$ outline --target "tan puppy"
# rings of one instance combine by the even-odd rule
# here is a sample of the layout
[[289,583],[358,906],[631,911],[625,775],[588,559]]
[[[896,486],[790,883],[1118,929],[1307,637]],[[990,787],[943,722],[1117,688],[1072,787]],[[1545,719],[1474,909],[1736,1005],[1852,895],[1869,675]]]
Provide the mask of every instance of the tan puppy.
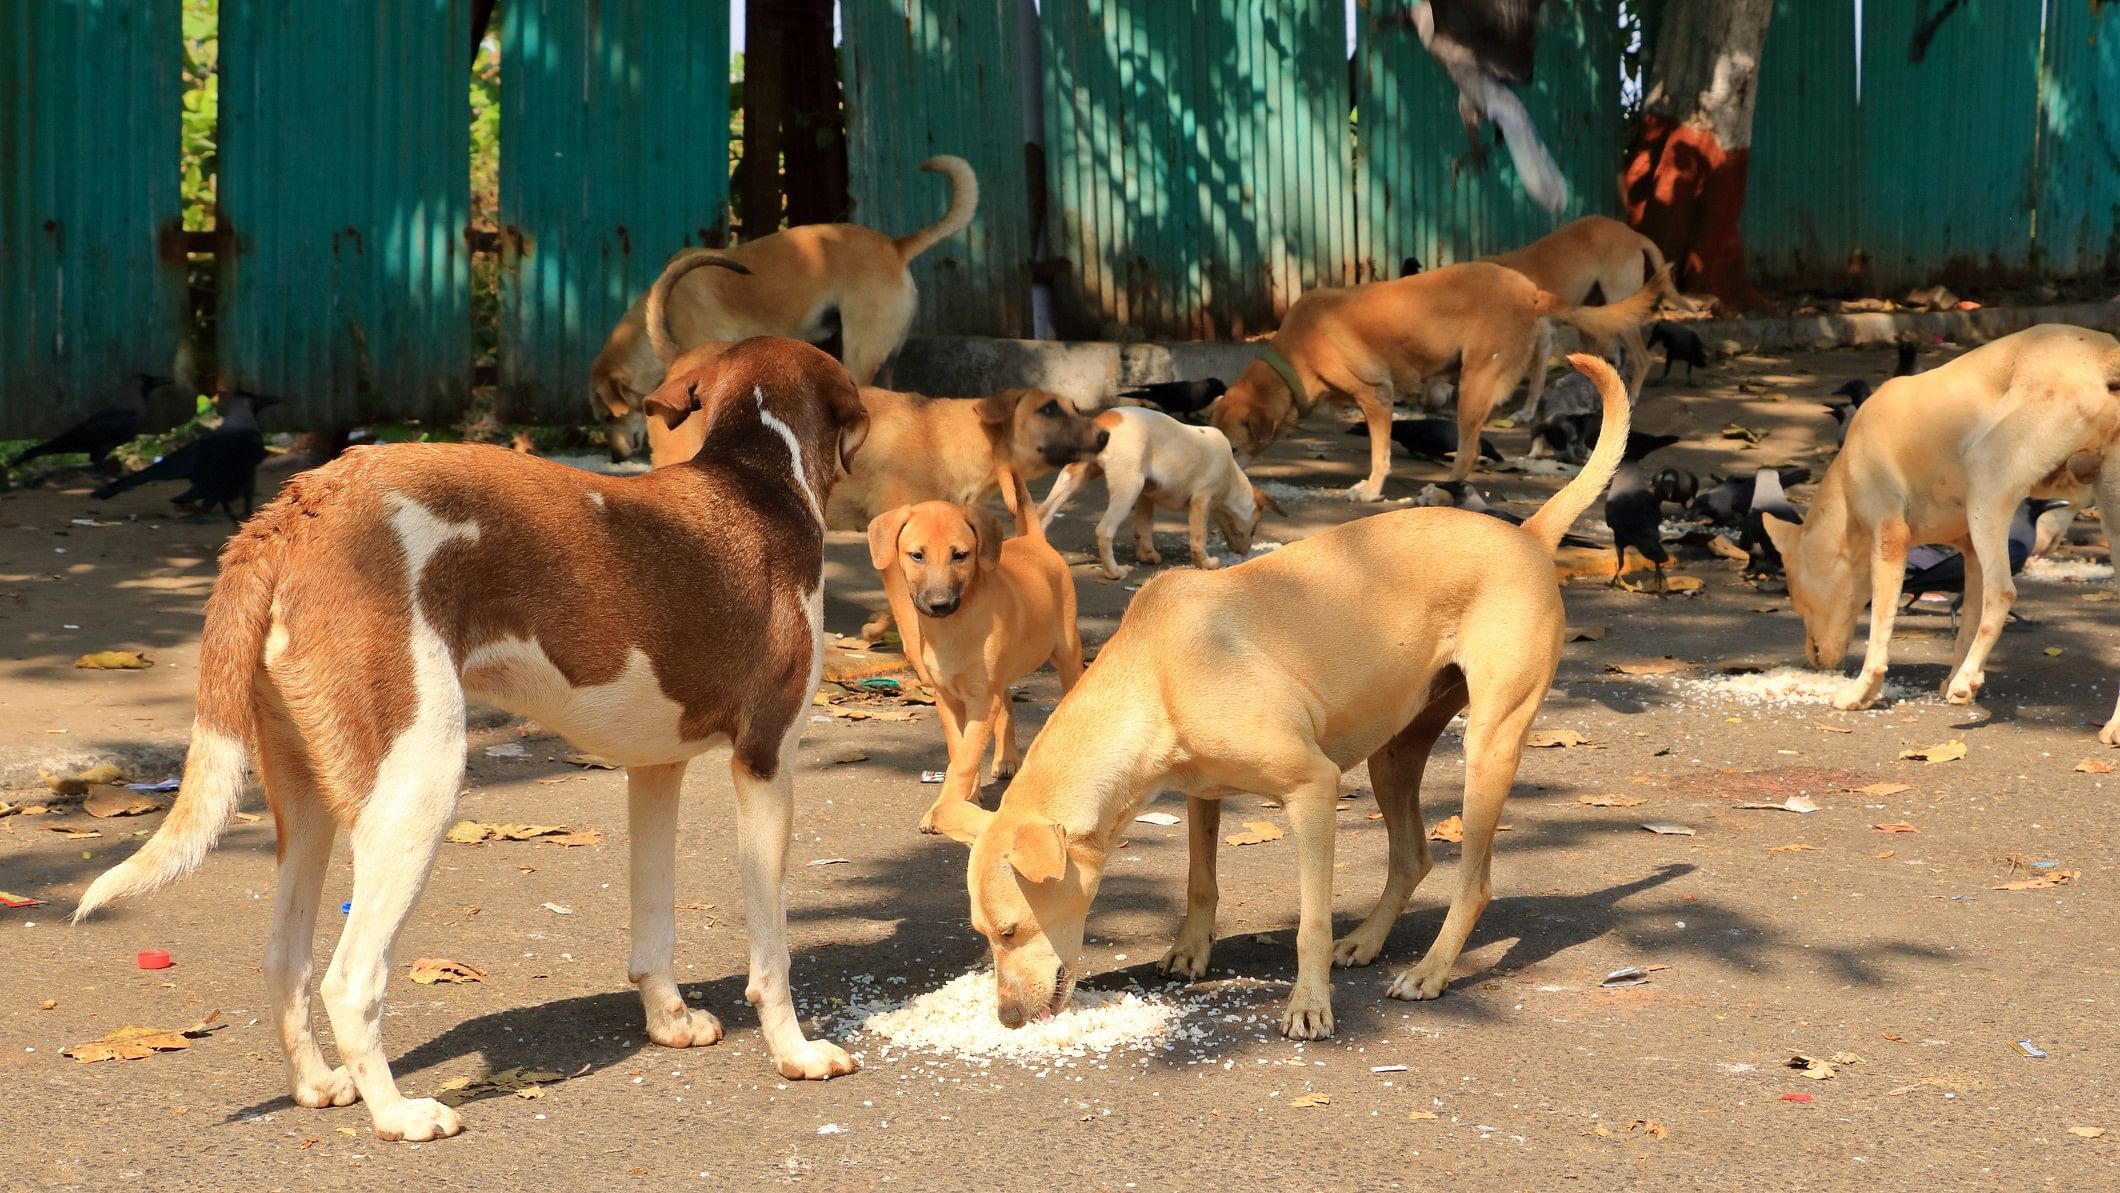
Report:
[[[1538,320],[1552,317],[1595,339],[1609,338],[1646,319],[1668,278],[1661,273],[1621,303],[1591,307],[1575,306],[1537,288],[1524,274],[1498,265],[1475,262],[1351,288],[1310,291],[1299,298],[1268,345],[1213,407],[1212,421],[1243,457],[1257,456],[1323,399],[1354,403],[1365,418],[1370,435],[1371,467],[1367,478],[1348,491],[1352,501],[1378,501],[1390,468],[1392,406],[1398,395],[1420,393],[1424,382],[1454,365],[1460,365],[1457,406],[1459,443],[1475,443],[1493,405],[1515,387],[1530,363]],[[1451,479],[1466,479],[1477,460],[1477,451],[1459,451],[1453,460]]]
[[[706,750],[726,747],[740,815],[737,846],[751,950],[748,988],[774,1065],[784,1078],[823,1078],[852,1071],[855,1061],[828,1041],[805,1039],[789,992],[784,893],[795,749],[822,666],[823,501],[864,427],[852,380],[828,355],[788,339],[736,343],[711,371],[676,375],[646,401],[651,415],[707,422],[706,447],[692,463],[633,478],[603,477],[501,449],[460,444],[365,447],[297,477],[230,542],[206,610],[196,717],[181,790],[164,826],[143,848],[90,886],[75,919],[118,897],[147,892],[192,870],[235,814],[253,756],[279,833],[279,887],[265,971],[296,1103],[317,1108],[365,1100],[379,1138],[421,1141],[457,1133],[458,1111],[433,1100],[403,1097],[380,1041],[393,944],[411,914],[457,806],[464,766],[466,701],[472,697],[536,721],[627,767],[631,832],[630,974],[640,991],[650,1039],[669,1048],[715,1044],[723,1033],[714,1015],[686,1006],[674,972],[675,831],[686,763]],[[321,989],[343,1068],[329,1066],[312,1035],[308,985],[316,910],[339,829],[350,829],[354,878],[351,911]]]
[[1038,514],[1046,529],[1080,485],[1100,474],[1105,477],[1108,493],[1107,508],[1095,531],[1103,573],[1110,580],[1122,580],[1129,571],[1116,564],[1113,548],[1117,533],[1131,514],[1135,524],[1135,560],[1152,566],[1162,561],[1153,544],[1153,514],[1157,507],[1187,510],[1190,554],[1195,567],[1211,569],[1221,566],[1205,545],[1209,518],[1216,520],[1232,553],[1248,556],[1256,528],[1267,506],[1280,507],[1250,482],[1238,465],[1225,435],[1211,427],[1192,427],[1156,410],[1123,406],[1098,414],[1093,422],[1110,436],[1095,458],[1065,467]]
[[[925,229],[896,239],[856,224],[802,225],[727,249],[690,249],[674,254],[651,289],[627,310],[591,367],[592,402],[614,420],[614,448],[642,398],[660,384],[666,367],[688,347],[773,334],[821,344],[837,333],[841,359],[858,384],[871,385],[885,360],[903,344],[917,308],[917,290],[906,265],[920,254],[969,226],[980,198],[976,177],[964,159],[943,154],[923,162],[920,169],[947,176],[951,195],[945,215]],[[693,271],[718,259],[733,259],[751,268],[749,278]]]
[[[1815,668],[1837,668],[1865,603],[1871,608],[1869,637],[1861,672],[1838,689],[1832,703],[1843,710],[1868,707],[1883,686],[1908,547],[1918,543],[1954,544],[1966,558],[1966,577],[1954,667],[1942,690],[1950,704],[1971,703],[1984,683],[1984,661],[2005,623],[2016,592],[2008,564],[2008,532],[2015,510],[2026,497],[2067,497],[2080,506],[2094,487],[2109,535],[2120,526],[2120,343],[2106,333],[2051,323],[2003,337],[1924,373],[1890,379],[1854,414],[1843,449],[1827,470],[1806,521],[1800,525],[1767,515],[1764,527],[1784,560],[1791,603],[1805,621],[1807,658]],[[2103,737],[2120,737],[2111,723]]]
[[[944,808],[961,802],[977,806],[979,765],[990,742],[996,744],[992,778],[1013,776],[1021,755],[1015,737],[1010,686],[1048,661],[1058,670],[1063,693],[1072,690],[1083,671],[1072,577],[1064,560],[1047,542],[1036,519],[1025,517],[1026,533],[1004,540],[1001,524],[986,510],[936,500],[898,508],[877,517],[867,529],[872,563],[881,575],[916,674],[935,690],[950,760],[942,790],[919,824],[922,832],[933,832]],[[1015,479],[1017,508],[1029,511],[1030,497],[1020,478]]]
[[[1185,916],[1164,968],[1197,977],[1207,969],[1217,898],[1215,859],[1220,798],[1246,792],[1283,805],[1294,833],[1300,889],[1298,974],[1282,1024],[1289,1037],[1331,1035],[1330,966],[1372,962],[1430,863],[1417,797],[1428,753],[1453,716],[1463,709],[1466,768],[1459,888],[1433,947],[1389,987],[1394,998],[1436,998],[1490,894],[1493,837],[1524,746],[1560,660],[1565,616],[1551,561],[1557,539],[1611,478],[1626,443],[1628,400],[1616,374],[1600,359],[1580,354],[1570,359],[1597,381],[1605,405],[1602,439],[1584,470],[1520,527],[1461,509],[1409,509],[1363,518],[1226,571],[1172,570],[1145,584],[1097,661],[1048,721],[996,813],[955,804],[939,817],[943,832],[972,845],[968,876],[972,924],[993,946],[1001,1022],[1013,1027],[1063,1004],[1076,979],[1086,918],[1110,850],[1146,801],[1164,790],[1187,795],[1192,856]],[[1391,857],[1382,895],[1367,920],[1334,947],[1331,924],[1335,810],[1341,772],[1366,759],[1388,831]]]
[[[1663,254],[1654,242],[1620,220],[1596,214],[1579,218],[1520,249],[1483,259],[1518,271],[1568,304],[1582,305],[1594,291],[1607,304],[1637,292],[1648,280],[1661,274],[1665,278],[1658,294],[1678,309],[1690,311],[1695,307],[1671,284]],[[1526,427],[1535,419],[1552,351],[1552,324],[1541,320],[1528,374],[1528,390],[1525,405],[1513,418]],[[1637,320],[1617,328],[1617,335],[1627,351],[1629,397],[1637,400],[1649,369],[1649,356]],[[1611,345],[1603,338],[1589,337],[1586,348],[1603,354]]]

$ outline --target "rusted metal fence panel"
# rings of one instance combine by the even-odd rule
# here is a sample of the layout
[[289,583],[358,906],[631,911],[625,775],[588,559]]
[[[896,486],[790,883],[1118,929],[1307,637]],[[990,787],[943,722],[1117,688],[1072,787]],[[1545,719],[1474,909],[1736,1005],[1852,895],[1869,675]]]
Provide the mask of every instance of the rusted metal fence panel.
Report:
[[2120,5],[2077,0],[2054,0],[2045,33],[2038,152],[2039,192],[2034,240],[2039,266],[2061,277],[2120,275]]
[[1822,287],[1845,284],[1851,251],[1858,245],[1866,136],[1857,102],[1853,6],[1812,0],[1777,0],[1762,52],[1742,226],[1753,282],[1769,286]]
[[578,422],[588,413],[588,366],[630,303],[647,289],[671,254],[686,246],[725,244],[728,227],[730,56],[729,0],[510,0],[501,7],[501,383],[509,415]]
[[[1372,19],[1359,28],[1355,78],[1357,122],[1356,192],[1362,280],[1396,277],[1407,255],[1433,267],[1514,249],[1585,213],[1617,214],[1618,167],[1626,134],[1620,75],[1622,42],[1618,0],[1572,0],[1546,5],[1540,24],[1533,85],[1520,91],[1525,106],[1571,189],[1569,206],[1556,217],[1526,196],[1505,149],[1486,130],[1488,165],[1479,171],[1462,165],[1468,146],[1457,109],[1457,90],[1409,28],[1377,30]],[[1373,19],[1409,6],[1412,0],[1376,0],[1369,10]]]
[[1051,202],[1049,234],[1055,254],[1071,263],[1073,272],[1056,282],[1058,308],[1079,311],[1097,334],[1189,336],[1245,335],[1272,328],[1302,290],[1352,281],[1355,255],[1344,7],[1310,0],[1071,0],[1044,5],[1041,22],[1046,156]]
[[220,13],[218,357],[223,383],[286,396],[288,425],[343,425],[380,417],[455,417],[468,397],[470,361],[467,252],[469,129],[467,0],[371,0],[358,4],[223,0]]
[[183,47],[179,0],[41,0],[0,5],[0,397],[0,437],[41,436],[63,428],[133,389],[135,373],[170,374],[186,326],[179,162]]
[[842,73],[847,112],[853,221],[889,234],[902,236],[938,219],[949,197],[941,177],[917,171],[917,164],[938,153],[964,157],[979,178],[980,210],[967,232],[936,245],[910,265],[921,295],[915,330],[1010,336],[1030,334],[1031,211],[1026,156],[1025,94],[1035,70],[1027,55],[1026,23],[1035,16],[1021,0],[842,0]]

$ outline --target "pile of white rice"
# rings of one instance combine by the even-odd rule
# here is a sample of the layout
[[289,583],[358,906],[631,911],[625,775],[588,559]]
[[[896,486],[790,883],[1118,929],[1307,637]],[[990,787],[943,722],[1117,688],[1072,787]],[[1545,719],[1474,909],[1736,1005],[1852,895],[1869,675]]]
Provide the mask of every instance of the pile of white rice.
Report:
[[1042,1064],[1065,1058],[1101,1057],[1120,1050],[1151,1051],[1164,1045],[1186,1010],[1171,998],[1152,993],[1075,991],[1068,1006],[1057,1015],[1013,1030],[1002,1026],[997,1014],[996,977],[990,969],[963,974],[939,989],[898,1002],[853,1002],[846,1017],[856,1032],[885,1042],[887,1055],[890,1049]]
[[[1756,705],[1830,704],[1833,695],[1849,677],[1836,672],[1824,672],[1784,665],[1764,672],[1706,677],[1683,678],[1677,681],[1681,689],[1691,695]],[[1887,680],[1882,689],[1881,698],[1897,701],[1913,697],[1914,691],[1895,681]]]
[[2110,581],[2114,574],[2111,565],[2091,561],[2065,558],[2042,557],[2028,561],[2021,574],[2023,580],[2036,583],[2090,583]]

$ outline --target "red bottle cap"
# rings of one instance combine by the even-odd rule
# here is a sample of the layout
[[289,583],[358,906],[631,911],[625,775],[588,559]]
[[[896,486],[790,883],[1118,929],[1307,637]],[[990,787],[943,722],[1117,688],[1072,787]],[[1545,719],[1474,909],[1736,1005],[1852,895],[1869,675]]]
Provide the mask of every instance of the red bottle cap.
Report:
[[170,953],[163,949],[150,949],[141,951],[137,955],[138,968],[145,970],[157,970],[170,968],[173,963]]

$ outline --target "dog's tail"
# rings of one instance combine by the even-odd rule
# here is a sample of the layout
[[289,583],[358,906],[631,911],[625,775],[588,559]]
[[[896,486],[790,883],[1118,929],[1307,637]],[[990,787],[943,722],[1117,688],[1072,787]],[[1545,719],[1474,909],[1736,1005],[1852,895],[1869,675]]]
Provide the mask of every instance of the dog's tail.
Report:
[[1626,450],[1631,412],[1626,388],[1610,365],[1600,357],[1583,352],[1570,355],[1569,362],[1595,384],[1602,400],[1602,424],[1597,445],[1579,473],[1521,526],[1550,552],[1556,549],[1562,538],[1576,520],[1608,486]]
[[938,155],[923,162],[919,168],[924,171],[943,174],[949,179],[951,193],[948,208],[940,219],[919,231],[894,239],[901,262],[909,262],[941,241],[965,229],[971,222],[978,204],[979,188],[976,176],[968,162],[954,155]]
[[1620,302],[1594,306],[1577,306],[1568,304],[1549,292],[1541,291],[1538,298],[1538,313],[1574,327],[1592,342],[1605,343],[1650,320],[1658,300],[1670,286],[1670,268],[1665,264],[1637,292]]
[[669,298],[678,282],[694,269],[710,265],[728,269],[747,276],[751,271],[739,262],[711,249],[694,248],[681,251],[671,258],[649,291],[644,313],[646,331],[655,353],[666,368],[685,350],[675,340],[666,321]]
[[1017,537],[1028,537],[1038,542],[1046,542],[1044,523],[1020,470],[1010,467],[1009,472],[1013,487],[1013,498]]
[[110,901],[154,890],[193,871],[238,810],[253,731],[253,690],[270,626],[282,541],[277,513],[288,507],[280,503],[260,513],[223,553],[220,574],[208,599],[201,647],[195,719],[179,792],[162,827],[136,853],[100,876],[85,893],[72,918],[79,921]]
[[1646,275],[1652,278],[1662,275],[1663,283],[1659,293],[1661,298],[1677,310],[1687,312],[1696,312],[1701,308],[1678,290],[1661,249],[1645,235],[1640,240]]

